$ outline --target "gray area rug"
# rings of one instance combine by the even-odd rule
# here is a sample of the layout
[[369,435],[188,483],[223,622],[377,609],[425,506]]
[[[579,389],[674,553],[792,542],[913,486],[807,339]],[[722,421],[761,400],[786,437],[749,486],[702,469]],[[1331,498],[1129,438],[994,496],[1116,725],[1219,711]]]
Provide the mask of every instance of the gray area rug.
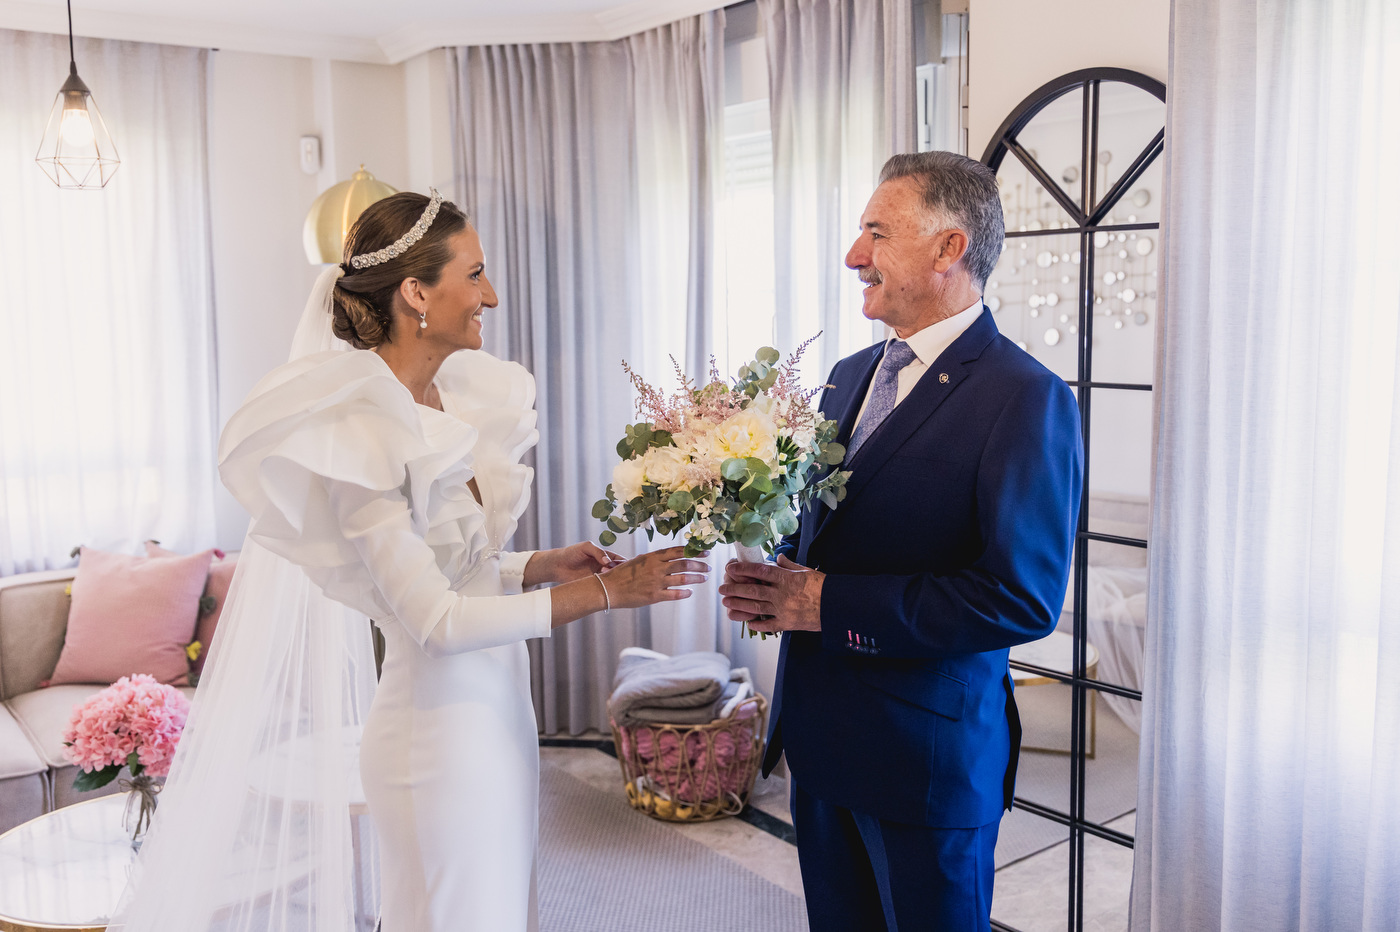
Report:
[[[1097,706],[1096,758],[1086,761],[1086,816],[1102,825],[1136,809],[1139,738],[1101,702]],[[1023,749],[1018,766],[1016,796],[1065,812],[1069,811],[1070,761],[1068,755]],[[995,856],[996,867],[1000,868],[1067,840],[1069,828],[1019,809],[1005,815],[1001,824]],[[1016,696],[1024,714],[1029,689],[1021,689]],[[1033,742],[1034,737],[1029,731],[1025,740]],[[1038,689],[1053,689],[1057,687],[1034,687]]]
[[539,900],[541,932],[714,932],[718,930],[762,929],[766,932],[805,932],[807,925],[803,900],[664,824],[631,809],[621,794],[605,794],[548,763],[541,763]]

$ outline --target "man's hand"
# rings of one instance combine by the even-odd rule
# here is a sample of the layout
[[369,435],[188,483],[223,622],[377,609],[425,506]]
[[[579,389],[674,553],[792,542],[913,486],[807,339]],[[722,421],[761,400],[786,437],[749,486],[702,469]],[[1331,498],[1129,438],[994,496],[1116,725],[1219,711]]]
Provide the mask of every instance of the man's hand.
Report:
[[725,568],[725,582],[719,590],[730,620],[746,622],[751,630],[758,632],[803,631],[821,631],[821,594],[825,575],[780,556],[777,564],[730,561]]
[[589,540],[563,548],[536,552],[527,563],[524,572],[523,585],[527,587],[543,583],[562,583],[589,576],[595,573],[604,573],[623,562],[624,558],[618,554],[603,549]]

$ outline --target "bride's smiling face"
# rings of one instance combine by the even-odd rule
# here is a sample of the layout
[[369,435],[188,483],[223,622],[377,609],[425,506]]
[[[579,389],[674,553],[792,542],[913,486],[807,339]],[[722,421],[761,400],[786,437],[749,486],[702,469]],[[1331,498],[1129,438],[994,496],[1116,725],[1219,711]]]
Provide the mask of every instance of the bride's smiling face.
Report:
[[486,275],[483,252],[479,236],[470,225],[447,240],[455,255],[444,267],[436,285],[426,286],[419,282],[419,290],[426,305],[426,328],[419,328],[421,337],[448,344],[451,352],[460,349],[480,349],[483,344],[483,317],[485,310],[498,306],[497,296]]

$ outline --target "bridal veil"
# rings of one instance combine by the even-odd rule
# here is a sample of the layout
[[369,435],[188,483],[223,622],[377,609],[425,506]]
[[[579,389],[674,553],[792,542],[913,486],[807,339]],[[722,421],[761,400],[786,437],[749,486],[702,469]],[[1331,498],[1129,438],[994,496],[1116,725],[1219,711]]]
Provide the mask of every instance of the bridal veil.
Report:
[[[153,824],[109,928],[135,932],[226,932],[374,930],[379,914],[376,843],[359,784],[359,743],[376,684],[370,624],[366,616],[326,597],[301,568],[259,541],[254,527],[246,539],[200,686]],[[330,299],[341,269],[331,265],[318,278],[295,334],[291,359],[349,346],[333,337]]]

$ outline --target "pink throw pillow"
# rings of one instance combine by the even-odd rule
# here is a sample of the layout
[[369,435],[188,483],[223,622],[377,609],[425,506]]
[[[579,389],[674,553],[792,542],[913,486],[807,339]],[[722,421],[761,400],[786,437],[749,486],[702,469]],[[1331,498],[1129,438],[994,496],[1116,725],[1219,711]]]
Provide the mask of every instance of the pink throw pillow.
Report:
[[190,665],[185,649],[193,639],[199,601],[208,576],[212,550],[190,556],[152,559],[83,548],[72,588],[72,598],[64,646],[50,683],[110,683],[123,676],[145,672],[164,684],[187,685]]
[[[227,558],[221,550],[211,551],[215,559],[210,565],[207,584],[203,594],[213,602],[212,609],[206,611],[201,607],[194,638],[200,645],[200,650],[191,670],[197,675],[202,673],[226,599],[236,567],[237,557]],[[147,541],[146,546],[147,556],[166,558],[179,556],[173,552],[166,550],[153,541]]]

